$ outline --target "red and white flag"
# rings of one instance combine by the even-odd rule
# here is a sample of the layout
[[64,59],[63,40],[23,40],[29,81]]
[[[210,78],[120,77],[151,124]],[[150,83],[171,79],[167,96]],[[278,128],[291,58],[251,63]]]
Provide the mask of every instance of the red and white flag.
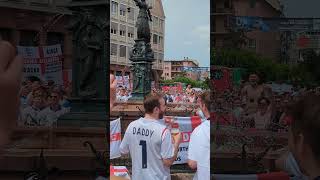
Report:
[[121,123],[120,118],[119,118],[115,120],[110,122],[110,159],[112,159],[117,158],[121,156],[120,150],[121,138]]
[[114,176],[123,177],[129,180],[131,179],[130,176],[129,172],[125,166],[110,166],[110,176]]
[[182,164],[187,163],[188,159],[188,148],[191,134],[196,127],[201,124],[204,120],[199,117],[200,116],[184,117],[180,117],[166,116],[164,119],[166,124],[169,125],[169,123],[173,121],[178,124],[180,132],[181,132],[182,136],[182,141],[179,147],[179,150],[177,158],[174,164]]

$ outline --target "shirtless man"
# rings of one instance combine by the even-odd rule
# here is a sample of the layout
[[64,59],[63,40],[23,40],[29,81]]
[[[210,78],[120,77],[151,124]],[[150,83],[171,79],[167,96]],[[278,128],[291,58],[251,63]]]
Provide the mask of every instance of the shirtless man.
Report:
[[251,74],[249,77],[249,85],[247,85],[242,89],[241,96],[242,94],[242,99],[245,99],[246,103],[246,113],[251,114],[256,112],[258,107],[258,100],[262,95],[264,91],[264,89],[263,85],[259,85],[258,82],[259,82],[259,78],[258,75],[254,74]]

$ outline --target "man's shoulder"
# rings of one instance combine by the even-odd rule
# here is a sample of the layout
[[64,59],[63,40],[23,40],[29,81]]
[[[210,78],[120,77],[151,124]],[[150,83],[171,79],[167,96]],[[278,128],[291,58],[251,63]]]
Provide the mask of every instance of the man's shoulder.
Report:
[[199,125],[193,130],[192,135],[200,136],[198,135],[202,134],[199,132],[204,131],[205,131],[209,130],[210,132],[210,124],[209,120],[207,120],[203,122]]

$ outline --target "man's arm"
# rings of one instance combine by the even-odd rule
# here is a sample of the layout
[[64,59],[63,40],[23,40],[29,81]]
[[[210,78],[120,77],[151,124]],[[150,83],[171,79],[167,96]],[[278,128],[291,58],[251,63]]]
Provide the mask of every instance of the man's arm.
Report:
[[[174,145],[174,156],[171,158],[167,159],[163,159],[163,164],[168,167],[170,167],[174,162],[177,158],[179,147],[180,143],[175,142]],[[181,136],[180,133],[179,135]]]
[[115,103],[116,99],[116,90],[117,82],[114,75],[112,74],[110,74],[110,109],[111,111]]
[[[164,137],[161,145],[161,155],[163,159],[163,164],[168,167],[169,167],[173,164],[177,157],[180,143],[181,143],[181,135],[180,133],[176,135],[172,138],[172,137],[169,130],[167,128],[164,133]],[[174,143],[171,142],[174,141]]]
[[130,127],[130,123],[129,126],[128,126],[123,139],[120,145],[120,150],[121,154],[128,154],[129,152],[129,142],[130,142],[129,138],[129,134],[128,132]]

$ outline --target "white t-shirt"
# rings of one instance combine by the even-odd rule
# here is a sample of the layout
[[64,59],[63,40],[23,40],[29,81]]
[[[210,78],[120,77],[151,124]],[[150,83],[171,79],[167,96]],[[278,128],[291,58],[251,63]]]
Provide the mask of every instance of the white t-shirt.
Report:
[[174,150],[173,141],[170,133],[166,126],[162,125],[159,121],[149,119],[141,118],[137,120],[130,123],[126,131],[123,139],[120,146],[120,153],[125,154],[130,153],[132,160],[132,180],[170,180],[170,168],[165,166],[164,165],[162,160],[172,158],[174,155]]
[[22,110],[21,115],[21,123],[20,121],[19,125],[34,126],[42,126],[44,125],[45,115],[44,111],[40,109],[30,106]]
[[194,176],[193,180],[209,180],[210,178],[210,124],[209,120],[206,120],[197,127],[194,130],[191,135],[189,144],[188,155],[188,160],[192,160],[197,162],[197,172]]
[[66,108],[59,106],[61,107],[58,111],[54,111],[49,107],[45,108],[43,111],[44,115],[45,113],[45,118],[43,124],[45,126],[51,126],[56,123],[59,117],[69,112],[70,110],[70,108]]
[[300,169],[298,164],[295,159],[292,153],[290,151],[285,162],[285,167],[284,167],[286,172],[291,176],[294,176],[290,178],[293,180],[306,180],[309,178],[303,174]]

